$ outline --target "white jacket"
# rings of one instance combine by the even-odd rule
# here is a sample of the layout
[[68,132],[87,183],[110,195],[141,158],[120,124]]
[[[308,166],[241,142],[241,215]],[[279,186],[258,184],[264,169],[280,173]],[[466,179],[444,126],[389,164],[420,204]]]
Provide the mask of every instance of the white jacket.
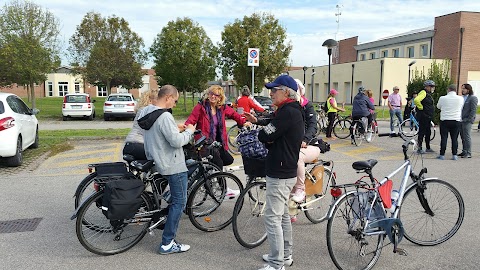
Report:
[[461,113],[463,105],[463,99],[462,97],[457,95],[458,94],[454,91],[449,91],[446,96],[441,96],[438,101],[437,106],[437,108],[441,110],[440,115],[440,119],[441,121],[450,120],[461,121]]

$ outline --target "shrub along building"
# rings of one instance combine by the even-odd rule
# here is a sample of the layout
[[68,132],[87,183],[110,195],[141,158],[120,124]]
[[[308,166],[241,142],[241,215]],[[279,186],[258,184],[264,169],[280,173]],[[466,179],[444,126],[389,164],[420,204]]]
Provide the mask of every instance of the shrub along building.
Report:
[[[339,41],[337,47],[333,49],[331,71],[331,87],[340,91],[336,101],[350,104],[357,93],[358,86],[362,85],[367,89],[373,90],[375,102],[379,106],[382,102],[382,91],[387,88],[391,94],[394,86],[399,86],[401,94],[405,105],[406,89],[409,79],[413,77],[414,71],[422,71],[427,72],[433,62],[446,64],[450,65],[450,76],[457,86],[464,83],[470,83],[475,91],[480,91],[480,22],[480,13],[461,11],[436,17],[433,26],[423,28],[369,42],[358,44],[358,36],[345,39]],[[292,70],[288,71],[291,76],[305,82],[306,96],[315,102],[322,102],[326,99],[328,91],[328,65]]]

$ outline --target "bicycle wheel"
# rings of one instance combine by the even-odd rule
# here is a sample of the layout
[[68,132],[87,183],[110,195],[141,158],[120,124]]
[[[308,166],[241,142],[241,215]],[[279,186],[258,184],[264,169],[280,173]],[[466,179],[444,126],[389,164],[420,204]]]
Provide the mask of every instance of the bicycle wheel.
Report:
[[264,223],[264,211],[266,203],[266,182],[253,182],[246,187],[240,195],[235,205],[233,215],[232,226],[235,238],[241,245],[247,248],[253,248],[259,246],[267,239],[267,235]]
[[[306,207],[305,214],[308,220],[309,220],[313,223],[318,223],[324,221],[327,217],[328,211],[332,202],[335,201],[329,190],[329,187],[336,184],[335,177],[331,172],[329,168],[324,168],[322,194],[306,195]],[[306,179],[305,181],[311,181]]]
[[[82,204],[79,210],[76,221],[76,233],[77,237],[84,248],[93,253],[100,255],[114,255],[125,251],[131,248],[136,244],[144,237],[152,219],[146,218],[147,222],[133,219],[131,221],[123,220],[116,221],[107,219],[103,213],[101,207],[101,203],[104,193],[101,191],[95,194]],[[141,196],[143,200],[138,213],[146,212],[152,210],[153,206],[151,201],[149,195],[144,192]],[[88,220],[88,223],[81,221]]]
[[89,196],[97,191],[94,185],[96,176],[97,176],[97,172],[92,172],[94,173],[91,173],[82,180],[78,186],[75,192],[74,196],[75,200],[74,201],[75,208],[76,210],[79,206],[81,202],[82,202]]
[[378,135],[378,124],[376,120],[373,120],[371,124],[372,134],[370,140],[371,143]]
[[229,148],[228,151],[232,154],[237,155],[235,154],[239,154],[238,145],[236,141],[238,136],[240,132],[240,130],[236,124],[229,129],[227,133],[228,143]]
[[360,130],[361,127],[358,121],[353,125],[352,131],[353,133],[353,141],[356,146],[360,146],[362,144],[364,135]]
[[431,179],[423,181],[425,188],[421,188],[417,185],[412,186],[406,190],[399,215],[404,228],[404,236],[411,242],[419,245],[428,246],[436,245],[448,240],[459,230],[464,218],[464,202],[461,195],[457,189],[450,184],[442,180]]
[[326,236],[327,238],[327,245],[330,257],[338,269],[371,269],[379,259],[383,245],[384,235],[368,235],[364,234],[366,217],[370,203],[363,199],[365,192],[356,192],[347,195],[340,200],[333,212],[332,217],[328,220]]
[[414,137],[418,135],[418,126],[408,118],[401,123],[399,128],[400,134],[402,137],[406,137],[408,139]]
[[345,139],[349,137],[350,133],[350,128],[352,124],[350,120],[342,119],[337,121],[336,121],[334,125],[333,130],[334,135],[338,138]]
[[208,176],[207,178],[196,183],[188,197],[187,204],[187,213],[193,225],[200,230],[210,232],[221,230],[230,224],[232,220],[232,215],[236,200],[236,196],[227,194],[232,192],[227,190],[238,190],[240,193],[243,189],[243,186],[240,180],[233,174],[224,172],[220,172]]

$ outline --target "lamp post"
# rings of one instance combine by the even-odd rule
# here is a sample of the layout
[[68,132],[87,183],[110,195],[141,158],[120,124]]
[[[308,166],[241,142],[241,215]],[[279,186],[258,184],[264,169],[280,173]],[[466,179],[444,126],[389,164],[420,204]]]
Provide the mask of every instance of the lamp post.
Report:
[[327,91],[331,90],[330,89],[331,75],[331,60],[332,48],[334,48],[339,43],[335,40],[331,39],[328,39],[321,45],[328,48],[328,87]]
[[303,68],[304,74],[304,78],[303,83],[305,86],[306,80],[306,70],[308,69],[305,65]]
[[411,69],[410,71],[412,64],[413,66],[416,62],[416,60],[411,61],[408,65],[409,68],[408,73],[408,85],[410,82],[410,75]]
[[315,73],[314,69],[312,69],[311,80],[311,100],[313,103],[314,91],[314,77]]

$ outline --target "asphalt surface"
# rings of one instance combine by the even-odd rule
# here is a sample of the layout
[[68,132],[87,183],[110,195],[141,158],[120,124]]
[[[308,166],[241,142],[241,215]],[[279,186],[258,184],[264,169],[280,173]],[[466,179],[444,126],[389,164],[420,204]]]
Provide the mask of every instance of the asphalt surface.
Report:
[[[78,183],[88,174],[87,167],[88,163],[119,161],[123,141],[77,141],[74,149],[41,161],[36,168],[21,168],[13,174],[4,174],[5,168],[0,168],[0,222],[19,219],[42,218],[37,228],[31,232],[0,233],[0,269],[227,269],[258,269],[263,265],[261,255],[268,252],[268,243],[254,249],[246,249],[236,242],[230,225],[220,232],[206,233],[195,229],[186,216],[182,218],[177,238],[181,242],[193,246],[187,253],[164,256],[156,253],[161,237],[161,230],[153,236],[148,235],[132,249],[122,254],[104,257],[90,253],[81,246],[75,234],[75,222],[69,219],[73,211],[73,194]],[[462,226],[455,236],[443,244],[432,247],[421,247],[404,240],[399,245],[408,252],[408,256],[393,255],[391,245],[384,248],[380,259],[374,269],[480,269],[480,259],[476,253],[480,248],[479,237],[475,235],[479,224],[478,167],[480,156],[480,134],[475,129],[472,133],[473,153],[471,159],[450,160],[450,142],[447,148],[446,160],[436,160],[436,154],[425,155],[424,165],[428,167],[428,177],[437,176],[453,184],[462,194],[465,204],[465,218]],[[369,144],[365,143],[359,147],[352,146],[348,140],[331,140],[332,150],[321,157],[334,160],[338,183],[351,183],[360,177],[351,167],[351,162],[372,158],[380,160],[374,169],[374,176],[381,178],[403,163],[400,146],[403,141],[399,138],[381,137]],[[326,223],[312,224],[301,214],[294,225],[294,265],[286,269],[336,269],[327,252],[326,237]],[[130,121],[105,122],[97,126],[104,128],[106,124],[119,128],[132,126]],[[77,128],[84,125],[92,129],[92,123],[87,121],[68,121]],[[431,145],[439,153],[439,133]],[[41,129],[56,125],[63,126],[63,122],[49,124],[41,123]],[[381,132],[388,131],[388,123],[381,123]],[[399,184],[401,173],[394,177],[394,187]],[[235,166],[241,164],[241,158],[236,156]],[[421,165],[419,161],[414,170],[419,171]],[[240,179],[244,179],[242,172],[236,172]]]

